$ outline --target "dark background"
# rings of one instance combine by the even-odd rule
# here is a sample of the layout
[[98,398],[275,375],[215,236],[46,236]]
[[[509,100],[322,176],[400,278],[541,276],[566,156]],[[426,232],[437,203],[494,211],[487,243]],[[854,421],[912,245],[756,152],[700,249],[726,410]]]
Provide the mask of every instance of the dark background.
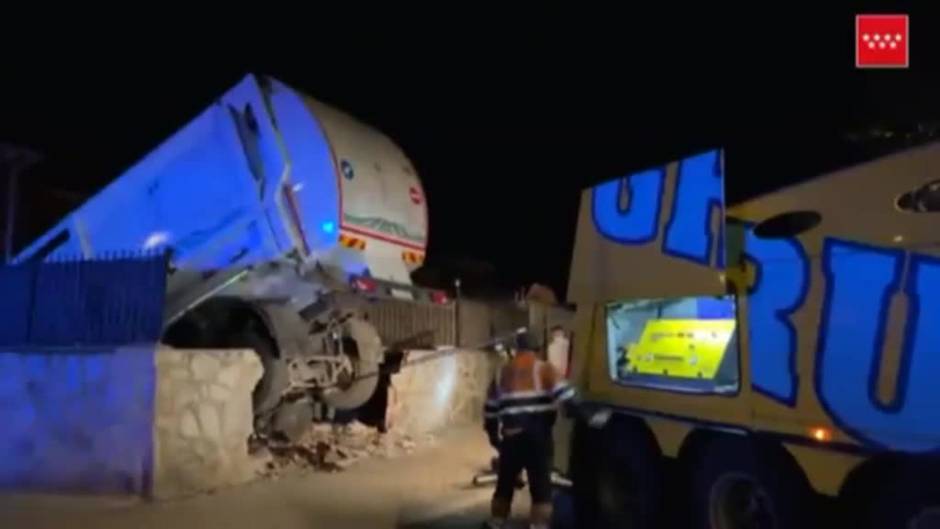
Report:
[[[665,13],[609,13],[593,18],[547,8],[514,14],[500,12],[479,17],[422,13],[435,19],[366,24],[356,17],[323,16],[309,23],[281,11],[269,21],[243,16],[234,23],[208,22],[177,30],[162,26],[153,34],[131,25],[97,45],[67,35],[46,54],[24,56],[15,50],[36,50],[51,37],[27,34],[7,54],[0,104],[0,140],[28,146],[45,155],[23,186],[17,236],[22,246],[182,126],[248,72],[270,75],[352,114],[390,135],[412,158],[425,184],[430,210],[429,280],[446,281],[458,274],[470,290],[545,282],[563,295],[580,190],[589,185],[710,147],[726,148],[728,198],[731,202],[938,136],[940,92],[940,17],[913,4],[858,3],[846,9],[787,6],[763,12],[692,10],[678,3]],[[911,16],[911,68],[904,70],[859,71],[854,68],[854,14],[861,12],[908,12]]]

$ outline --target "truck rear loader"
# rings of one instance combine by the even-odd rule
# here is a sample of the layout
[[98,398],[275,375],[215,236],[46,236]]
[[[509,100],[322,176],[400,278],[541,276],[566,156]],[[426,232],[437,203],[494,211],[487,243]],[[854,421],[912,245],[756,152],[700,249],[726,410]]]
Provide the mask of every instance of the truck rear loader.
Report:
[[725,209],[724,154],[716,149],[598,185],[582,193],[568,296],[576,305],[572,378],[581,390],[591,421],[559,424],[556,465],[571,474],[580,527],[656,527],[670,517],[677,527],[703,529],[845,527],[880,529],[940,527],[940,272],[940,180],[940,144],[934,143],[851,167]]
[[183,128],[20,253],[15,261],[48,260],[132,252],[166,252],[169,258],[163,342],[176,347],[242,347],[255,349],[264,364],[264,374],[253,395],[258,430],[298,431],[319,410],[324,417],[337,410],[352,410],[365,404],[377,387],[376,373],[387,352],[375,328],[363,317],[360,304],[365,297],[391,297],[419,302],[446,302],[446,296],[413,287],[409,274],[423,262],[427,240],[427,209],[423,189],[411,161],[386,136],[345,114],[272,79],[249,75]]

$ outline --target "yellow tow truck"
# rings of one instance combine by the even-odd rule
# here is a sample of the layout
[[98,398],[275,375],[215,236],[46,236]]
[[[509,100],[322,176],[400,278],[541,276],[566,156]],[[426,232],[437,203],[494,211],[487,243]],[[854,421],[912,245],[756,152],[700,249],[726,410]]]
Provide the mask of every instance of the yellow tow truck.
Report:
[[810,528],[822,524],[817,504],[840,505],[838,526],[878,529],[940,527],[940,221],[940,144],[933,143],[842,170],[730,207],[724,207],[724,151],[712,150],[597,185],[582,194],[567,298],[578,306],[573,325],[572,379],[579,389],[590,420],[558,423],[556,465],[571,477],[579,527],[659,527],[670,519],[680,528]]

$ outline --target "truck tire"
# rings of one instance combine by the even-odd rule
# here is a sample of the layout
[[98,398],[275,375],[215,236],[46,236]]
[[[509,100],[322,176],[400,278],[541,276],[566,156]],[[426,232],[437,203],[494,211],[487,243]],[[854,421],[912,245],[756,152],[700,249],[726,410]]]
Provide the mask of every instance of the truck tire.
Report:
[[338,410],[344,411],[357,409],[369,401],[379,384],[379,369],[384,351],[381,340],[375,328],[367,322],[359,319],[351,319],[344,324],[349,340],[345,340],[345,346],[351,346],[355,349],[350,355],[352,360],[354,377],[348,384],[341,388],[335,388],[331,391],[324,393],[323,400],[330,406]]
[[[900,469],[884,476],[884,480],[873,485],[873,491],[861,502],[853,502],[845,507],[851,513],[861,513],[863,516],[849,516],[853,525],[862,529],[889,528],[917,529],[940,528],[940,479],[937,475],[937,463],[927,462],[902,464]],[[860,509],[861,505],[868,507]]]
[[704,449],[699,459],[693,463],[694,470],[691,481],[691,527],[695,529],[799,529],[814,521],[813,498],[805,478],[795,464],[769,450],[760,448],[748,439],[728,438],[712,440]]
[[282,404],[274,411],[271,423],[271,430],[276,433],[293,442],[300,441],[310,428],[310,426],[314,419],[314,412],[313,405],[308,400],[301,400],[293,402]]
[[649,432],[640,424],[629,421],[620,421],[615,418],[601,431],[580,423],[576,428],[572,446],[572,461],[571,470],[577,527],[591,527],[599,529],[611,529],[627,527],[639,529],[655,528],[658,521],[663,483],[662,457],[659,449]]
[[597,480],[598,466],[602,463],[594,451],[601,443],[601,431],[590,427],[582,421],[577,421],[574,426],[570,450],[569,471],[572,482],[571,492],[575,522],[573,527],[598,527],[597,515],[598,509]]
[[278,407],[284,390],[289,386],[289,374],[286,362],[277,357],[275,344],[268,338],[254,332],[245,332],[233,340],[237,347],[242,347],[253,349],[258,356],[263,368],[262,376],[252,393],[253,410],[256,418],[267,416]]

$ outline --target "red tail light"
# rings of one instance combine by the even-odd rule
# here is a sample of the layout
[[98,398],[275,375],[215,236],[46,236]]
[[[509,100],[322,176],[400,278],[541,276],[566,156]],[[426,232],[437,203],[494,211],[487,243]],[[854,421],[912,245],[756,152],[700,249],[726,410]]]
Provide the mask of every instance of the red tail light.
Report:
[[440,304],[445,304],[449,302],[449,298],[446,292],[440,291],[431,291],[431,299],[433,303]]
[[353,280],[352,285],[357,291],[371,293],[377,291],[377,283],[373,279],[365,277],[359,277],[354,279]]

